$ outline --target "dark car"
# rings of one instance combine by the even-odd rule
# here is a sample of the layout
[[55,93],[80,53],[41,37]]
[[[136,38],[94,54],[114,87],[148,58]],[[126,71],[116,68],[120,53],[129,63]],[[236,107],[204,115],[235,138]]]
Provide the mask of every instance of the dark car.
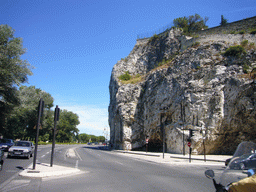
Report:
[[14,157],[12,156],[19,157],[25,157],[29,159],[31,157],[32,157],[34,150],[34,146],[32,142],[28,141],[19,141],[15,142],[13,146],[10,149],[9,147],[8,153],[8,157]]
[[7,152],[10,147],[13,146],[14,143],[12,139],[0,139],[0,149],[1,149],[6,152]]
[[243,155],[240,157],[232,159],[232,160],[229,165],[230,169],[245,169],[256,168],[256,153],[249,153],[251,154],[247,154]]

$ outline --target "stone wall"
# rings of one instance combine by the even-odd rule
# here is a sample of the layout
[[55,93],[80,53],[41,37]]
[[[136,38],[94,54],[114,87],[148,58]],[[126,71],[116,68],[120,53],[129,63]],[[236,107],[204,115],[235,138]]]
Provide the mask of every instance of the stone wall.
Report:
[[204,35],[219,34],[229,34],[232,32],[238,32],[243,30],[247,33],[250,33],[250,30],[256,28],[256,16],[254,17],[253,17],[237,21],[230,23],[228,23],[224,26],[219,26],[215,27],[200,31],[199,31],[194,34],[200,35]]
[[[250,33],[251,28],[252,29],[256,29],[256,16],[254,17],[252,17],[237,21],[230,23],[228,23],[224,26],[220,26],[214,27],[200,31],[194,33],[194,35],[201,35],[199,36],[206,35],[214,35],[229,34],[233,32],[237,33],[243,30],[247,33]],[[149,40],[150,38],[151,37],[147,38],[137,39],[137,43],[143,43]],[[169,31],[165,31],[165,32],[158,34],[159,36],[164,35],[164,34]]]

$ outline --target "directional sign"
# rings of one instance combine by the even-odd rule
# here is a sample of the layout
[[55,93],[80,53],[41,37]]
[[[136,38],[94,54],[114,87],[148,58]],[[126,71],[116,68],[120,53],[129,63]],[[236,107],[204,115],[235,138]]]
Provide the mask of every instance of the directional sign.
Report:
[[189,142],[187,143],[188,147],[191,147],[191,142]]

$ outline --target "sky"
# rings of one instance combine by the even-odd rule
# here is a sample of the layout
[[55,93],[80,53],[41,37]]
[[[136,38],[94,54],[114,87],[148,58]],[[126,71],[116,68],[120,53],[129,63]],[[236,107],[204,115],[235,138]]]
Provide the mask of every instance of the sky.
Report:
[[109,86],[112,68],[121,58],[125,58],[132,50],[136,42],[137,37],[143,34],[150,34],[158,31],[166,26],[171,25],[175,18],[193,15],[196,13],[203,17],[209,17],[207,23],[208,27],[214,27],[220,25],[221,15],[230,22],[256,16],[256,0],[216,0],[212,1],[202,0],[181,0],[177,1],[169,0],[0,0],[0,24],[6,24],[12,27],[15,31],[15,37],[19,37],[23,38],[23,47],[28,50],[21,58],[27,60],[33,67],[32,71],[33,75],[28,77],[28,83],[23,85],[39,88],[51,94],[54,99],[54,108],[57,104],[59,108],[74,112],[79,116],[80,125],[78,125],[79,133],[93,134],[99,136],[109,133],[108,116],[108,106],[110,101]]

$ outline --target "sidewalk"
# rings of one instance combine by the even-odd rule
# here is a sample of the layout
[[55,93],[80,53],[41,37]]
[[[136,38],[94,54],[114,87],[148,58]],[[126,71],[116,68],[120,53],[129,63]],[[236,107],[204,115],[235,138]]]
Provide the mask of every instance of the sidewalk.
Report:
[[60,176],[64,175],[75,174],[80,172],[80,170],[76,168],[66,167],[57,165],[53,165],[51,168],[50,164],[38,163],[37,162],[35,170],[32,169],[32,165],[31,165],[26,169],[18,174],[21,176],[28,177],[33,177],[40,178],[54,176]]
[[[66,167],[57,165],[53,165],[51,168],[50,164],[40,163],[36,163],[35,170],[33,170],[33,166],[32,164],[27,168],[18,174],[21,176],[28,177],[39,178],[55,176],[61,176],[65,175],[83,173],[79,169],[70,167]],[[76,158],[76,154],[74,149],[72,148],[73,149],[69,149],[66,154],[66,157],[72,158]]]
[[125,155],[133,156],[133,157],[150,161],[162,163],[177,164],[203,164],[201,165],[210,164],[218,164],[225,165],[226,158],[227,159],[233,157],[229,155],[205,155],[207,156],[201,155],[191,155],[191,163],[189,160],[189,154],[178,154],[164,153],[164,159],[163,157],[163,153],[152,152],[134,151],[116,150],[112,150],[115,152]]

